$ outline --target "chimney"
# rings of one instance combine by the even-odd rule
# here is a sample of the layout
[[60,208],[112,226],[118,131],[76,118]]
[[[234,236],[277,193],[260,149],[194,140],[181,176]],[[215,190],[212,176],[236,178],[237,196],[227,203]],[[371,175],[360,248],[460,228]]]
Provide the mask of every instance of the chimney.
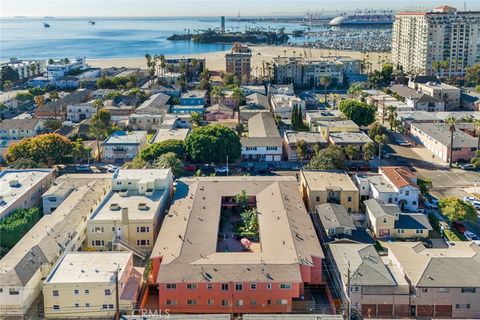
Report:
[[123,208],[122,209],[122,223],[123,225],[127,225],[129,220],[128,209],[127,207]]

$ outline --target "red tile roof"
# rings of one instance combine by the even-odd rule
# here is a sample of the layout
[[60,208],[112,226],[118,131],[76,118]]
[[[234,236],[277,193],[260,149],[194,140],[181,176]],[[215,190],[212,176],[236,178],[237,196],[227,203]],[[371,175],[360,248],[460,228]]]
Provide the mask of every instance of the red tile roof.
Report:
[[405,167],[383,166],[379,167],[379,171],[383,174],[398,188],[402,188],[409,185],[418,188],[417,184],[414,182],[416,177],[410,170]]

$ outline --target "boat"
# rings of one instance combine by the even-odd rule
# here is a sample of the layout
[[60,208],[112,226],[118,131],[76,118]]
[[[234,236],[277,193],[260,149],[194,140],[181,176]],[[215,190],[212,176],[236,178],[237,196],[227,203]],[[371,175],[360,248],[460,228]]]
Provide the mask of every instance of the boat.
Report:
[[95,21],[91,20],[89,20],[89,24],[94,25],[95,25]]
[[353,15],[348,15],[344,13],[337,17],[331,20],[329,23],[330,26],[355,25],[378,25],[393,24],[394,18],[393,12],[390,10],[356,10]]
[[50,26],[51,25],[46,22],[43,22],[43,26],[46,28],[49,28]]

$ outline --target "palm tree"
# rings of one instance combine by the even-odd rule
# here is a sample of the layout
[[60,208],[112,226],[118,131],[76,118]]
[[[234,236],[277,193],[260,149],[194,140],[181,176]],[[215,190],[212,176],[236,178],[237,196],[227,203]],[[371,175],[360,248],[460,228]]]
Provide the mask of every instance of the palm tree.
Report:
[[[100,149],[99,138],[100,128],[97,127],[95,131],[95,136],[97,152],[97,161],[100,162],[101,160],[101,154]],[[93,107],[96,108],[96,115],[98,119],[99,110],[103,107],[103,101],[99,99],[95,99],[93,103]],[[96,123],[97,123],[98,126],[98,120]]]
[[330,93],[329,96],[329,100],[332,101],[333,106],[332,104],[333,109],[335,109],[337,104],[341,99],[340,95],[335,93]]
[[71,61],[67,58],[63,58],[65,59],[63,60],[65,65],[69,64],[70,62]]
[[190,120],[194,126],[200,126],[201,123],[203,119],[200,113],[196,112],[192,112],[190,116]]
[[327,100],[327,88],[331,83],[331,77],[329,76],[322,76],[320,79],[320,84],[324,86],[325,104]]
[[389,122],[390,127],[390,131],[392,131],[396,124],[396,119],[397,115],[396,108],[392,106],[389,106],[388,109],[388,118],[387,118]]
[[54,111],[54,117],[56,120],[57,116],[57,103],[56,103],[59,98],[59,95],[57,91],[53,91],[51,92],[50,92],[49,96],[53,103]]
[[383,145],[388,142],[388,137],[384,134],[380,135],[375,136],[375,141],[378,145],[379,155],[378,154],[380,160],[381,158],[382,153]]
[[217,104],[218,103],[219,103],[220,98],[224,97],[225,96],[224,92],[223,87],[219,86],[214,86],[211,91],[211,96]]
[[348,160],[352,161],[352,159],[357,158],[359,154],[359,148],[353,145],[347,145],[344,149],[345,155],[350,159]]
[[236,106],[237,118],[238,122],[240,122],[240,114],[239,107],[241,103],[241,102],[244,98],[244,94],[242,90],[237,86],[235,86],[232,90],[232,98],[234,98],[236,102]]
[[369,160],[373,157],[374,153],[374,147],[373,143],[369,142],[365,144],[363,148],[363,154],[364,160]]
[[454,117],[450,117],[446,119],[445,118],[445,122],[448,126],[448,130],[450,131],[450,143],[449,162],[449,167],[452,167],[452,163],[454,144],[454,134],[456,130],[455,123],[456,125],[457,121]]
[[30,63],[29,69],[31,73],[31,76],[34,76],[35,74],[35,70],[36,72],[37,68],[36,64],[32,63],[31,65]]

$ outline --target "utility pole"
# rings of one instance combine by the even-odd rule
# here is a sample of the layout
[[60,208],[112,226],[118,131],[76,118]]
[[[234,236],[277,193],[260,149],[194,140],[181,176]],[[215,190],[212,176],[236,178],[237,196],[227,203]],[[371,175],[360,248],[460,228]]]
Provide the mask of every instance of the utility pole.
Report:
[[228,154],[226,157],[227,174],[228,177],[229,175],[229,169],[228,158]]
[[351,314],[351,297],[350,278],[350,265],[348,262],[347,267],[348,265],[347,272],[347,302],[346,315],[346,319],[349,320],[350,320]]
[[115,320],[119,320],[120,318],[119,301],[119,297],[118,278],[118,274],[119,270],[117,265],[117,269],[118,270],[114,271],[115,285],[115,293],[116,305]]

